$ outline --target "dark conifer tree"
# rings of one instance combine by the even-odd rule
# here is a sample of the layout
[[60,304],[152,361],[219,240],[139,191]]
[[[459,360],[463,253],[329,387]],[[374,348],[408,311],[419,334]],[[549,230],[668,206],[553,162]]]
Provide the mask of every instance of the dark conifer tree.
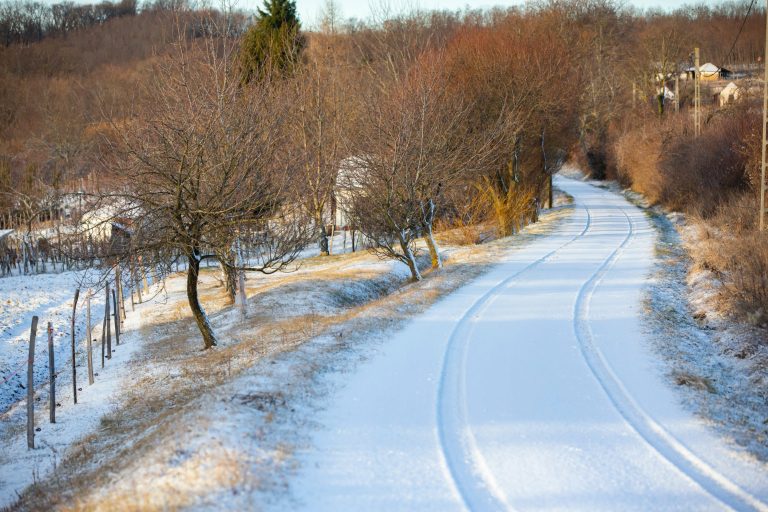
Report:
[[300,32],[300,23],[297,16],[295,1],[291,0],[265,0],[263,8],[258,9],[258,19],[245,35],[240,52],[241,79],[244,84],[263,75],[266,70],[284,73],[289,71],[297,60],[304,45],[304,40]]

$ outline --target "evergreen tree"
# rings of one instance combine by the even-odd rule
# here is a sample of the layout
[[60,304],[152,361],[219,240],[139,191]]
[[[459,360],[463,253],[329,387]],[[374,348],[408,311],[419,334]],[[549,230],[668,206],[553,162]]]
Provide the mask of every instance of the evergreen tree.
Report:
[[258,18],[256,22],[244,36],[240,54],[241,79],[244,84],[262,75],[267,70],[282,72],[288,71],[296,61],[304,45],[304,40],[300,32],[300,24],[296,12],[295,0],[264,0],[264,6],[258,10]]

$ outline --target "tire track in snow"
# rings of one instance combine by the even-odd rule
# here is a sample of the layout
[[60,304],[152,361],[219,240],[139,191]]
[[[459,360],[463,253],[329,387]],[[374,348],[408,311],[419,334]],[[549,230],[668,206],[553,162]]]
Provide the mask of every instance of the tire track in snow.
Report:
[[466,507],[473,511],[486,511],[510,510],[505,494],[496,482],[477,446],[476,441],[468,425],[466,403],[466,380],[465,363],[469,341],[473,328],[472,323],[493,300],[512,282],[526,272],[535,268],[586,234],[592,226],[592,218],[588,207],[583,206],[586,217],[586,224],[580,232],[568,241],[499,282],[472,304],[460,318],[449,338],[444,355],[437,397],[437,427],[442,455],[453,483]]
[[578,341],[581,353],[589,369],[604,391],[612,404],[630,427],[655,451],[685,476],[694,482],[707,493],[728,507],[738,510],[751,510],[768,511],[768,506],[730,480],[698,457],[654,419],[637,403],[614,372],[595,343],[588,319],[592,297],[604,277],[621,255],[629,243],[635,236],[635,228],[632,219],[623,208],[619,207],[628,222],[628,232],[621,244],[615,249],[584,284],[579,291],[574,308],[574,333]]

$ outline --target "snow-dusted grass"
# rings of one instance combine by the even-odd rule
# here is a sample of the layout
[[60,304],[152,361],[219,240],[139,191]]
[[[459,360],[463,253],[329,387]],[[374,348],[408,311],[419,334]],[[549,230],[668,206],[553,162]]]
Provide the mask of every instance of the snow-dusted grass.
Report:
[[204,352],[184,302],[182,278],[167,280],[167,305],[146,310],[141,332],[141,348],[127,365],[118,402],[100,422],[100,427],[69,449],[54,476],[28,489],[15,509],[40,509],[58,505],[80,510],[155,510],[188,507],[217,510],[260,508],[286,489],[286,480],[295,469],[295,453],[307,440],[313,410],[332,384],[320,377],[329,370],[348,368],[377,349],[378,343],[411,316],[462,284],[491,267],[498,256],[531,237],[550,230],[572,210],[566,206],[551,213],[520,236],[477,247],[445,248],[446,269],[428,274],[422,283],[406,284],[407,268],[397,263],[381,261],[366,253],[307,259],[295,273],[269,276],[249,274],[247,284],[249,293],[248,318],[243,321],[237,308],[225,305],[223,291],[216,287],[217,273],[213,270],[204,273],[201,284],[202,300],[219,335],[221,346]]
[[754,342],[764,332],[755,327],[737,323],[719,314],[716,302],[719,282],[708,270],[693,267],[688,251],[697,243],[697,230],[680,214],[666,214],[657,209],[647,210],[659,234],[656,251],[659,262],[655,267],[656,281],[646,294],[647,322],[656,348],[663,357],[670,382],[680,387],[682,398],[690,409],[709,421],[722,433],[763,461],[768,459],[768,346]]

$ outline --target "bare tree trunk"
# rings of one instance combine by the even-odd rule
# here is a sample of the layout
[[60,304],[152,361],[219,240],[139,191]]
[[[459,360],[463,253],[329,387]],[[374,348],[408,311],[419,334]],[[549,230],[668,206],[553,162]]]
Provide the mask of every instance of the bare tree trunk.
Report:
[[224,283],[228,304],[234,304],[236,298],[238,274],[236,270],[231,267],[235,265],[236,257],[234,253],[234,249],[230,247],[226,263],[222,261],[220,263],[224,280]]
[[430,253],[431,261],[431,265],[433,269],[437,269],[442,268],[442,262],[436,242],[434,239],[432,227],[435,215],[435,205],[433,200],[429,198],[425,212],[423,202],[422,205],[422,211],[423,219],[422,226],[425,231],[425,239]]
[[414,282],[422,281],[422,277],[419,271],[415,257],[413,253],[407,243],[405,237],[401,234],[399,234],[399,239],[401,248],[405,257],[405,261],[408,266],[411,273],[413,283]]
[[204,349],[208,349],[217,345],[216,337],[205,312],[202,307],[199,301],[198,290],[198,283],[200,264],[200,260],[194,255],[188,255],[187,286],[187,296],[189,304],[195,318],[198,327],[203,337]]
[[319,230],[318,245],[321,256],[325,256],[329,255],[329,242],[328,237],[325,226],[321,226]]
[[431,265],[433,269],[437,269],[442,268],[442,262],[437,245],[434,239],[431,225],[426,225],[425,228],[426,233],[425,238],[430,253],[431,261]]

